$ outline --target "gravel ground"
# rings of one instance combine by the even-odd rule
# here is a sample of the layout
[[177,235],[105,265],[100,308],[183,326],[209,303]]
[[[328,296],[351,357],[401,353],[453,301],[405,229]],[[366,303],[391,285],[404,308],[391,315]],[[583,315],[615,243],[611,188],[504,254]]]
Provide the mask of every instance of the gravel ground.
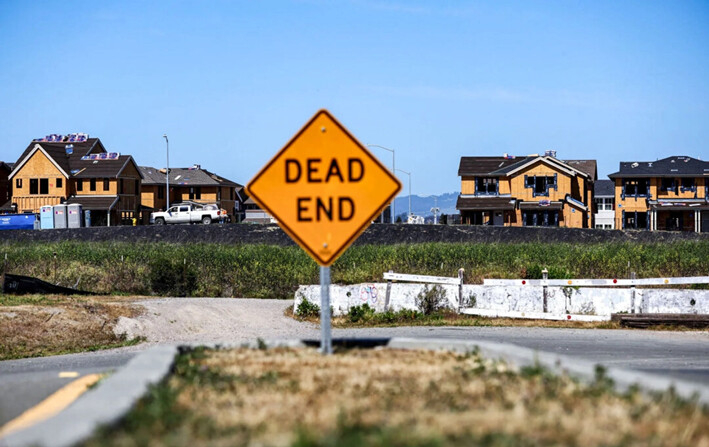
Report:
[[136,318],[120,318],[114,330],[115,334],[126,333],[129,338],[140,336],[146,337],[148,343],[216,342],[239,342],[252,341],[260,337],[269,339],[294,338],[314,338],[319,336],[319,330],[315,325],[298,322],[284,315],[285,309],[293,306],[293,300],[215,298],[165,298],[153,300],[142,301],[135,303],[145,308],[144,314]]

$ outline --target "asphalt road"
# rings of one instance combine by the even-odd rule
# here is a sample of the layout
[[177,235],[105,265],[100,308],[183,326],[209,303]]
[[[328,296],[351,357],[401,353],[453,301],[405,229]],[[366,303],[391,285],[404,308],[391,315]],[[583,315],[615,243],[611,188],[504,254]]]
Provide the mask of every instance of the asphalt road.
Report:
[[102,373],[117,369],[124,365],[135,355],[138,350],[130,348],[89,353],[4,361],[0,362],[0,426],[17,417],[29,408],[35,406],[57,390],[75,379],[75,377],[58,377],[61,372],[76,372],[80,376],[93,373]]
[[[609,366],[638,370],[705,384],[709,384],[709,332],[679,332],[636,330],[597,330],[499,327],[397,327],[399,328],[339,329],[333,331],[333,337],[398,337],[482,340],[513,344],[537,350],[556,353],[587,360]],[[169,340],[155,339],[144,345],[99,352],[0,362],[0,425],[14,418],[71,380],[57,377],[61,371],[76,371],[79,375],[113,370],[127,363],[139,350],[158,342],[202,341],[210,337],[202,328],[191,328],[193,335],[174,338],[176,331],[172,328]],[[319,329],[309,324],[300,324],[284,317],[282,312],[287,303],[283,301],[232,300],[228,300],[238,308],[227,329],[233,342],[256,336],[266,339],[285,338],[319,338]],[[273,321],[269,324],[249,318],[245,308],[252,305],[259,307],[260,317],[272,312]],[[161,300],[161,312],[146,313],[171,321],[174,317],[165,310],[175,307]],[[195,306],[193,301],[183,299],[176,305]],[[216,340],[223,341],[225,335],[221,334]],[[199,304],[209,306],[204,299]],[[221,312],[222,319],[228,314]]]

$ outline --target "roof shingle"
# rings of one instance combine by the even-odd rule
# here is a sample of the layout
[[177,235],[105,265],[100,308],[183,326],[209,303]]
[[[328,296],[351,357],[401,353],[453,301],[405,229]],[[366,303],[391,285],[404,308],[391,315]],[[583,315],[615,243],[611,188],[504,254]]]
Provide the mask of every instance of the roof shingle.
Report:
[[[244,186],[237,183],[217,175],[211,172],[201,168],[170,168],[170,185],[198,186],[217,186],[234,187],[238,188]],[[140,172],[144,175],[143,185],[164,185],[166,181],[165,169],[159,170],[152,167],[140,166]]]
[[704,161],[686,156],[673,156],[652,162],[621,162],[619,171],[609,175],[610,179],[619,178],[656,177],[686,177],[709,176],[709,162]]

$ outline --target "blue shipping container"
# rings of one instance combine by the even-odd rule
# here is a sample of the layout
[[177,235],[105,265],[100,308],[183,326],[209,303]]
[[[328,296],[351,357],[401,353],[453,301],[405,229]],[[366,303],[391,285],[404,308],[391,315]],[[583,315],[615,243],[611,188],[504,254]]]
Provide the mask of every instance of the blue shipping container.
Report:
[[34,229],[34,224],[37,217],[33,214],[21,214],[19,215],[4,215],[0,216],[0,230],[6,230],[27,229],[31,230]]

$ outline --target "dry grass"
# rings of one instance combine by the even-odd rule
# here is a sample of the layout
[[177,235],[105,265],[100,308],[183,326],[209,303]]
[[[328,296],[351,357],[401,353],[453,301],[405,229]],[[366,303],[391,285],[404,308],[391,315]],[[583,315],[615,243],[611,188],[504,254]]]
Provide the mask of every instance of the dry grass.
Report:
[[[538,327],[584,329],[621,329],[619,323],[611,321],[600,322],[562,321],[506,318],[497,318],[473,316],[451,312],[447,312],[431,316],[419,315],[414,318],[402,321],[388,322],[375,318],[367,321],[360,321],[353,323],[346,316],[331,317],[332,326],[338,328],[388,327],[403,326],[446,326],[479,327]],[[300,317],[295,314],[293,308],[289,306],[284,311],[285,316],[302,321],[319,324],[320,316]],[[669,327],[665,329],[678,330]],[[689,328],[680,328],[684,331]]]
[[634,391],[622,396],[612,391],[611,384],[601,374],[594,384],[582,385],[566,377],[556,377],[537,367],[514,372],[504,364],[483,359],[474,354],[463,355],[447,352],[388,350],[352,350],[324,358],[313,349],[237,350],[189,353],[181,358],[169,383],[152,390],[151,398],[142,402],[119,429],[104,432],[87,445],[160,445],[181,446],[204,445],[224,446],[257,445],[337,446],[344,445],[474,445],[497,446],[571,445],[576,446],[709,446],[709,412],[670,393],[651,398]]
[[138,307],[127,304],[135,297],[73,297],[34,295],[26,296],[0,295],[0,360],[51,355],[115,347],[138,343],[140,340],[128,340],[113,333],[113,327],[120,316],[135,317],[140,313]]
[[[700,332],[707,331],[706,328],[677,325],[655,325],[644,328],[625,327],[616,321],[587,322],[570,320],[542,320],[486,317],[461,314],[453,312],[445,312],[429,316],[420,314],[408,319],[403,319],[391,322],[378,318],[376,313],[374,318],[354,323],[346,316],[331,317],[332,327],[339,328],[395,327],[400,326],[426,326],[437,327],[444,326],[467,327],[528,327],[551,328],[580,329],[610,329],[688,332],[696,331]],[[320,316],[315,316],[302,317],[295,314],[294,309],[290,306],[283,311],[286,317],[315,324],[320,324]]]

